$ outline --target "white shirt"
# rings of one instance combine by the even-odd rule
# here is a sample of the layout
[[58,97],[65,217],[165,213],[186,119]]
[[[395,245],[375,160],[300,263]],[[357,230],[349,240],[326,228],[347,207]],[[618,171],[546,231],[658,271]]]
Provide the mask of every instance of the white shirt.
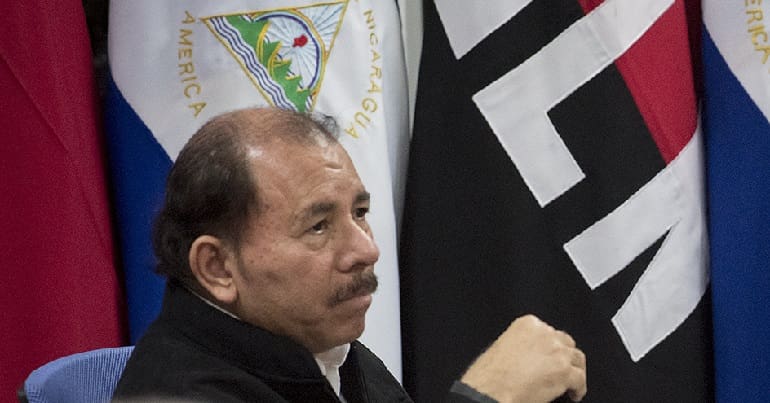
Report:
[[350,344],[345,344],[314,355],[322,374],[326,377],[337,395],[343,403],[345,403],[345,400],[341,394],[341,381],[339,371],[339,369],[345,361],[350,349]]

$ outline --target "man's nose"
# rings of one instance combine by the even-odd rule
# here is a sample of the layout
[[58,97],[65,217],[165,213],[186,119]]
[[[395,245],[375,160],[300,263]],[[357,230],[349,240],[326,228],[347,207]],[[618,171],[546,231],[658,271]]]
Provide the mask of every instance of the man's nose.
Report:
[[340,270],[346,271],[361,270],[376,263],[379,258],[379,250],[374,240],[368,225],[361,225],[357,222],[353,222],[349,224],[347,240],[343,257],[340,266]]

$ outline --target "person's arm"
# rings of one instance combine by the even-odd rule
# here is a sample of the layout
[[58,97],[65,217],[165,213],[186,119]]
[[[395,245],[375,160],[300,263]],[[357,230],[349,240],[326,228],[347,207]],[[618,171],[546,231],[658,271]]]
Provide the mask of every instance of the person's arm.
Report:
[[454,382],[450,390],[450,392],[444,403],[499,403],[494,399],[481,393],[458,380]]
[[574,401],[580,401],[587,392],[585,355],[577,348],[574,340],[566,333],[555,329],[532,315],[528,315],[517,319],[501,335],[468,369],[459,382],[456,382],[451,391],[449,401],[486,402],[512,403],[517,402],[550,402],[565,393]]

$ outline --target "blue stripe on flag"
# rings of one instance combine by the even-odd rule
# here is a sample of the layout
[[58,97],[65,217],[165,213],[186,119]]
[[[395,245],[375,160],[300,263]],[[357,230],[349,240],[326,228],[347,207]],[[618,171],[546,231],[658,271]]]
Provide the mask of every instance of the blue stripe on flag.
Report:
[[162,203],[165,181],[172,163],[169,157],[147,127],[122,96],[114,81],[110,79],[105,115],[105,121],[112,182],[113,197],[117,222],[117,236],[119,240],[125,278],[130,337],[131,343],[135,343],[159,312],[164,286],[164,279],[153,272],[155,261],[151,246],[151,234],[152,222]]
[[770,125],[728,66],[704,26],[703,45],[705,90],[704,97],[703,122],[707,148],[712,281],[716,384],[716,396],[718,402],[753,402],[766,401],[770,392],[770,295]]

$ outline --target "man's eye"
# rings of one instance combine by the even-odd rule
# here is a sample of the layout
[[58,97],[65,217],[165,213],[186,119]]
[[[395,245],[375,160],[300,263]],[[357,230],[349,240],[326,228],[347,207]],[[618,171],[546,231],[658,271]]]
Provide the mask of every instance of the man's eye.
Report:
[[310,231],[314,233],[319,234],[323,233],[328,227],[328,223],[326,220],[322,220],[314,225],[310,228]]
[[356,219],[364,219],[368,213],[369,212],[369,208],[367,207],[361,207],[363,208],[359,208],[355,209],[354,215]]

